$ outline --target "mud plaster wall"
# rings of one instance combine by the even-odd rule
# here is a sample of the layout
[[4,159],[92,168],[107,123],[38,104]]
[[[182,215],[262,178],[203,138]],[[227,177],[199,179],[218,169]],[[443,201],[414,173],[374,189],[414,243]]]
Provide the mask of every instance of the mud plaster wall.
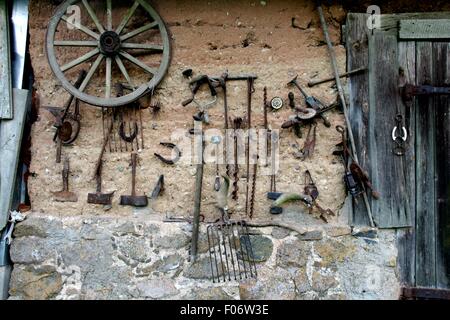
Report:
[[[166,214],[187,217],[192,216],[195,167],[190,165],[166,166],[154,158],[153,152],[168,153],[157,144],[168,140],[175,127],[187,130],[192,127],[192,114],[197,110],[192,106],[182,107],[180,103],[190,95],[187,85],[180,72],[189,66],[198,74],[221,74],[225,69],[232,73],[254,73],[258,74],[253,101],[253,125],[261,128],[263,124],[262,111],[263,87],[267,85],[269,97],[279,96],[287,100],[287,82],[297,74],[303,84],[313,77],[321,78],[331,74],[327,51],[313,1],[268,1],[264,6],[260,2],[240,1],[161,1],[154,4],[170,30],[172,39],[172,61],[168,74],[157,90],[155,97],[162,105],[162,111],[156,117],[144,109],[145,148],[139,151],[140,163],[138,168],[137,191],[149,194],[160,174],[165,174],[166,192],[146,209],[134,209],[118,206],[119,195],[130,193],[129,153],[105,153],[103,174],[103,189],[117,192],[110,210],[85,203],[87,193],[95,191],[95,182],[92,178],[102,139],[101,111],[81,103],[82,126],[79,138],[73,146],[63,149],[63,157],[68,156],[71,161],[70,187],[80,197],[77,203],[57,203],[52,201],[51,192],[61,190],[61,165],[55,165],[55,149],[53,143],[53,120],[49,113],[41,108],[32,133],[32,159],[29,187],[32,209],[27,219],[17,231],[11,254],[15,264],[10,291],[12,298],[241,298],[329,299],[334,298],[396,298],[398,285],[395,274],[396,252],[393,235],[389,231],[377,233],[370,230],[351,230],[347,225],[342,164],[330,154],[340,137],[333,127],[343,123],[343,117],[337,112],[328,113],[331,129],[318,124],[316,149],[313,157],[303,162],[295,159],[292,154],[305,140],[296,138],[292,131],[281,131],[280,168],[277,178],[277,190],[293,192],[303,189],[303,172],[309,168],[318,186],[321,204],[340,214],[327,225],[298,205],[289,207],[278,219],[303,229],[303,235],[275,228],[253,229],[252,242],[259,248],[258,281],[213,285],[208,278],[208,263],[204,237],[200,262],[194,265],[187,260],[191,225],[161,223]],[[67,94],[52,74],[46,59],[44,45],[47,22],[56,7],[48,1],[30,1],[30,51],[36,79],[35,86],[42,105],[62,106],[67,98]],[[346,13],[339,5],[325,9],[341,70],[345,70],[345,49],[339,44],[341,23]],[[205,166],[202,212],[209,222],[219,217],[214,205],[214,164]],[[269,177],[258,176],[254,220],[263,221],[274,219],[268,212],[270,202],[265,198],[269,187]],[[245,116],[247,88],[244,83],[229,83],[228,92],[231,116]],[[223,128],[223,101],[219,93],[219,101],[211,110],[211,128]],[[328,103],[335,101],[336,93],[329,84],[308,90]],[[270,126],[277,130],[290,113],[287,102],[282,111],[268,114]],[[242,178],[240,201],[228,203],[236,216],[242,213],[246,203]],[[293,16],[304,30],[290,27]],[[368,279],[366,274],[377,274],[376,279]]]

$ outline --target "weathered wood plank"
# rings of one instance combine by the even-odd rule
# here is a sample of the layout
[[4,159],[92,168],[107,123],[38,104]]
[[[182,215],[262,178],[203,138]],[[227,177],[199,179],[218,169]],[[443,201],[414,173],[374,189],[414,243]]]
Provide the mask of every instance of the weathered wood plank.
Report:
[[[436,243],[435,198],[435,141],[435,112],[433,104],[433,99],[425,96],[417,98],[416,115],[416,206],[416,286],[431,287],[436,287]],[[432,42],[416,42],[416,56],[417,60],[416,71],[416,80],[417,84],[432,84],[433,75]]]
[[399,20],[408,20],[415,19],[413,20],[424,19],[450,19],[450,12],[430,12],[428,13],[420,12],[418,13],[411,13],[391,14],[387,14],[381,15],[380,24],[380,28],[373,31],[378,32],[382,32],[386,34],[398,35]]
[[24,125],[27,106],[29,105],[29,90],[13,89],[14,113],[14,120],[0,120],[0,206],[0,231],[4,228],[7,222],[9,212],[13,196],[16,178],[16,174],[18,163]]
[[400,98],[399,85],[399,70],[397,37],[392,35],[385,35],[376,32],[369,40],[369,85],[370,89],[369,98],[370,109],[369,114],[369,142],[370,174],[374,186],[381,194],[381,200],[372,199],[372,213],[379,228],[397,228],[411,226],[409,211],[409,203],[407,189],[406,161],[404,157],[398,157],[393,154],[394,144],[391,137],[392,130],[395,125],[395,118],[398,113],[404,114],[404,107]]
[[[416,192],[415,169],[415,107],[413,103],[412,107],[405,106],[405,123],[409,136],[405,158],[405,172],[410,211],[409,210],[411,224],[415,221],[415,196]],[[415,225],[412,225],[412,228],[400,229],[397,230],[398,255],[398,264],[401,271],[400,276],[400,281],[408,286],[415,286]],[[416,49],[414,41],[404,41],[398,43],[398,54],[399,63],[403,77],[401,82],[415,84],[416,82]]]
[[[364,168],[368,168],[369,162],[367,148],[368,143],[367,132],[369,108],[368,98],[369,86],[368,73],[360,73],[349,78],[348,86],[349,90],[349,115],[360,165]],[[350,13],[347,17],[346,28],[347,66],[347,70],[352,70],[368,66],[368,31],[366,22],[369,14],[354,14]],[[364,203],[361,201],[353,206],[352,214],[349,215],[350,225],[368,225],[369,223]]]
[[[449,288],[450,268],[450,99],[446,96],[435,97],[436,129],[436,194],[437,198],[436,211],[436,229],[438,234],[436,238],[436,280],[438,288]],[[445,42],[443,43],[433,43],[434,86],[446,86],[450,85],[450,43]]]
[[10,56],[9,33],[9,24],[7,4],[7,0],[0,0],[0,94],[0,119],[12,119],[13,115],[12,89],[11,78],[11,60]]
[[450,39],[450,19],[413,19],[409,20],[400,20],[399,25],[399,39]]

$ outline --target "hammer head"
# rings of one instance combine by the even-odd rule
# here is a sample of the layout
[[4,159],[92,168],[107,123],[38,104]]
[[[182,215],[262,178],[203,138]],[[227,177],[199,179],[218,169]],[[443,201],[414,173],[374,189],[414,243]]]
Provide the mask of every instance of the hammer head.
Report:
[[288,85],[292,85],[296,83],[297,81],[298,75],[296,75],[289,83],[288,81]]
[[66,191],[61,191],[59,192],[53,192],[53,197],[54,201],[59,202],[77,202],[78,200],[78,198],[76,194],[72,192]]
[[146,207],[148,204],[148,200],[147,196],[140,196],[123,195],[120,199],[120,205],[138,207]]
[[112,203],[112,197],[114,193],[115,192],[109,193],[105,193],[107,194],[96,192],[98,193],[89,193],[88,196],[87,202],[91,204],[106,205],[111,205]]

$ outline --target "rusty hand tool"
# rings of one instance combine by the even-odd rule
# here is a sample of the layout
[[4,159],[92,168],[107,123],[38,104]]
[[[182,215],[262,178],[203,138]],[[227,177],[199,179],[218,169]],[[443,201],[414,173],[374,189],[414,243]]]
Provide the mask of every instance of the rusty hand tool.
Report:
[[361,193],[361,191],[358,184],[355,179],[352,173],[349,169],[349,160],[350,154],[347,145],[347,140],[346,131],[343,126],[337,125],[336,129],[341,135],[341,142],[335,146],[337,147],[335,151],[333,151],[333,155],[340,156],[344,166],[345,171],[344,176],[344,182],[347,190],[355,200]]
[[303,148],[298,152],[294,154],[295,157],[304,160],[309,157],[311,157],[314,152],[315,148],[316,140],[316,132],[317,124],[313,122],[313,123],[310,124],[310,127]]
[[102,182],[101,175],[102,177],[103,157],[104,153],[107,145],[110,139],[111,132],[113,128],[113,122],[111,121],[108,129],[105,133],[100,153],[97,162],[95,169],[95,177],[97,185],[96,193],[89,193],[88,196],[87,202],[91,204],[96,204],[108,206],[112,205],[112,198],[114,191],[110,193],[102,193]]
[[239,187],[238,189],[239,175],[238,153],[238,147],[237,130],[241,129],[241,127],[243,120],[242,118],[238,117],[233,120],[234,130],[234,158],[233,179],[233,184],[232,199],[234,200],[238,200],[238,195]]
[[[339,96],[344,114],[346,125],[347,125],[348,135],[351,145],[352,156],[354,161],[359,164],[356,146],[352,130],[351,129],[351,124],[348,111],[343,88],[339,77],[339,73],[337,61],[333,45],[331,41],[330,36],[328,31],[328,27],[323,11],[320,0],[317,5],[317,9],[319,16],[322,28],[327,45],[328,50],[331,60],[332,67],[335,77],[336,84],[339,94]],[[364,203],[366,208],[369,221],[371,227],[375,227],[375,223],[373,219],[372,211],[370,206],[367,194],[364,191],[363,195]]]
[[[190,82],[190,88],[192,93],[192,97],[182,102],[182,106],[186,106],[194,102],[200,110],[194,118],[195,121],[201,121],[207,124],[209,123],[209,115],[207,109],[214,104],[217,100],[217,92],[210,78],[206,75],[201,75]],[[207,84],[209,88],[211,96],[214,98],[207,103],[201,104],[195,99],[196,94],[203,84]]]
[[217,193],[219,191],[221,186],[219,166],[219,145],[221,141],[221,137],[219,136],[213,136],[211,139],[211,143],[215,145],[216,166],[216,173],[214,185],[214,189]]
[[368,173],[361,168],[358,163],[352,162],[350,165],[350,171],[353,175],[358,183],[362,186],[362,189],[371,190],[372,197],[375,199],[379,199],[380,197],[380,193],[375,190],[374,189],[369,177]]
[[109,206],[112,204],[112,197],[115,192],[115,191],[108,193],[102,193],[102,181],[101,177],[102,173],[102,164],[99,165],[98,171],[96,175],[96,182],[97,184],[96,193],[89,193],[88,196],[87,203],[94,204]]
[[[298,83],[297,78],[299,77],[297,76],[289,82],[288,85],[292,85],[296,86],[304,97],[307,106],[317,111],[317,112],[326,107],[321,101],[314,97],[307,94]],[[323,122],[326,127],[330,127],[332,125],[331,124],[327,118],[322,114],[320,116],[323,121]]]
[[78,198],[76,194],[72,192],[69,191],[69,177],[70,171],[69,162],[69,158],[65,157],[64,165],[62,173],[63,186],[63,190],[58,192],[53,192],[53,200],[59,202],[77,202]]
[[[361,67],[363,68],[358,68],[354,70],[340,74],[339,77],[342,78],[349,77],[349,76],[361,73],[367,71],[367,68],[365,67]],[[312,81],[308,82],[308,87],[314,87],[314,86],[328,82],[335,81],[335,76],[319,80]]]
[[201,201],[203,181],[204,161],[203,163],[204,141],[204,134],[202,130],[195,135],[199,135],[199,139],[201,144],[200,160],[197,166],[194,194],[194,206],[192,235],[191,246],[191,250],[190,254],[193,262],[197,261],[198,248],[199,228],[200,224],[201,212]]
[[148,204],[148,199],[146,195],[142,196],[136,196],[135,186],[136,184],[136,175],[137,157],[137,153],[132,153],[131,155],[132,177],[132,194],[130,195],[122,195],[120,199],[120,203],[121,205],[137,207],[146,207]]
[[[252,124],[251,120],[252,106],[252,95],[255,91],[254,86],[254,78],[248,78],[247,81],[247,130],[251,130]],[[250,134],[248,134],[247,144],[246,149],[246,160],[247,164],[246,177],[246,206],[245,208],[247,216],[249,216],[249,192],[250,170],[250,145],[251,141]]]
[[168,142],[160,142],[160,145],[167,147],[171,149],[175,152],[175,157],[171,159],[166,158],[161,155],[157,153],[154,153],[155,156],[164,163],[166,164],[173,165],[177,163],[182,155],[180,150],[175,144]]
[[165,185],[164,184],[164,175],[160,175],[156,184],[154,190],[153,190],[150,198],[153,200],[154,200],[163,192],[164,192]]
[[312,200],[312,203],[308,205],[309,209],[309,213],[312,214],[313,207],[317,208],[320,214],[320,218],[325,222],[328,223],[328,217],[331,216],[335,216],[335,214],[332,210],[328,209],[324,209],[319,205],[317,200],[319,196],[319,192],[317,187],[313,180],[309,170],[305,170],[305,183],[304,192],[305,194],[310,196]]

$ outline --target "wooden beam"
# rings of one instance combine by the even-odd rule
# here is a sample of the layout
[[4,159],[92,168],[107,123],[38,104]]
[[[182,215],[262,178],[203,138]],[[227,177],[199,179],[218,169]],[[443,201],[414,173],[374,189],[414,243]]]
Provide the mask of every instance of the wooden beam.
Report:
[[7,222],[13,198],[15,188],[16,176],[25,121],[27,110],[30,101],[29,90],[15,89],[13,90],[14,112],[14,120],[0,120],[0,207],[0,231],[4,228]]
[[410,20],[400,20],[399,25],[399,39],[450,39],[450,19],[414,19]]
[[[368,169],[370,164],[369,162],[367,146],[368,146],[368,132],[369,102],[368,100],[369,86],[368,72],[355,75],[349,78],[349,116],[355,141],[355,143],[360,164],[363,168]],[[368,34],[367,23],[368,14],[353,14],[351,13],[347,16],[345,41],[347,50],[347,70],[351,70],[368,66]],[[349,217],[349,224],[353,226],[358,225],[370,225],[363,201],[353,204]]]
[[12,86],[11,81],[11,68],[10,47],[9,24],[9,18],[7,4],[7,0],[0,0],[0,94],[0,119],[12,119],[13,117]]

